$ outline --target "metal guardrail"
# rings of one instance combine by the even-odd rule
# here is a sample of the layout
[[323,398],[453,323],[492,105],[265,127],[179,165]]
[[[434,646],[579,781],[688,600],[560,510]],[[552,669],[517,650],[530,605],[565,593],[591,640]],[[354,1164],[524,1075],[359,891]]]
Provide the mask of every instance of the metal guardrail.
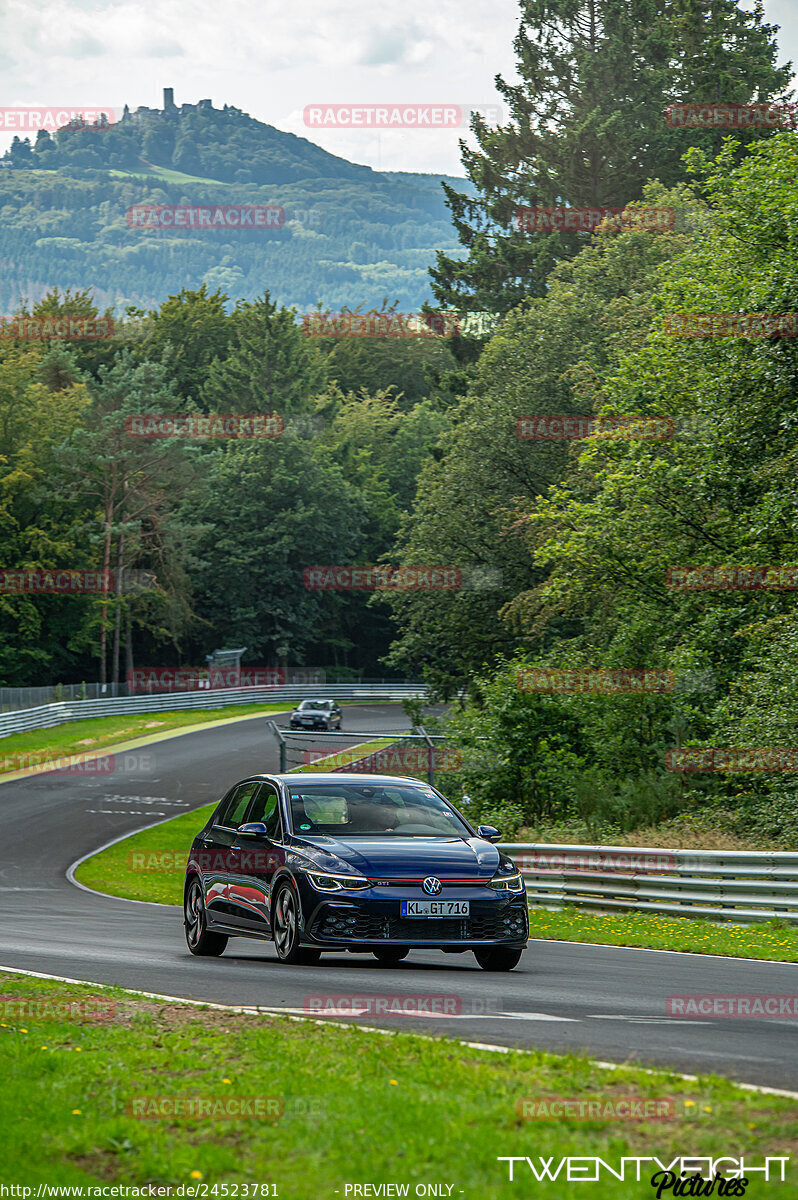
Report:
[[529,902],[538,907],[561,908],[571,905],[607,911],[618,910],[698,917],[746,923],[777,918],[798,923],[798,852],[712,851],[632,847],[504,843],[501,848],[515,860],[524,876]]
[[235,689],[220,689],[92,700],[65,701],[0,715],[0,738],[19,732],[52,727],[63,723],[98,717],[176,710],[207,709],[234,705],[281,704],[292,705],[304,699],[371,700],[402,700],[426,695],[426,684],[405,682],[380,684],[339,684],[251,687]]
[[[132,687],[126,682],[113,683],[84,682],[80,683],[60,683],[28,687],[0,687],[0,714],[67,701],[107,699],[164,693],[168,691],[167,687],[153,686],[144,690],[142,686]],[[338,687],[348,684],[360,686],[375,684],[404,683],[381,677],[350,677],[345,681],[330,677],[324,668],[288,667],[284,676],[284,686],[296,688],[317,684]],[[184,690],[175,685],[174,690]],[[319,678],[309,678],[317,674]]]

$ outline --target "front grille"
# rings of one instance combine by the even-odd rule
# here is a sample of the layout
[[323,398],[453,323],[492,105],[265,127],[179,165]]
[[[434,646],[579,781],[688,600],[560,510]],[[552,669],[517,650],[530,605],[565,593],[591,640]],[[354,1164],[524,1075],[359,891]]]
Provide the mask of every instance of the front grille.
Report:
[[468,920],[460,918],[424,918],[420,919],[398,917],[389,919],[389,937],[394,940],[443,941],[464,940],[468,938]]
[[519,940],[527,935],[526,915],[523,909],[509,908],[503,912],[474,915],[469,918],[409,918],[372,914],[343,909],[329,909],[314,923],[313,936],[323,940],[358,941],[388,940],[422,942],[513,939]]

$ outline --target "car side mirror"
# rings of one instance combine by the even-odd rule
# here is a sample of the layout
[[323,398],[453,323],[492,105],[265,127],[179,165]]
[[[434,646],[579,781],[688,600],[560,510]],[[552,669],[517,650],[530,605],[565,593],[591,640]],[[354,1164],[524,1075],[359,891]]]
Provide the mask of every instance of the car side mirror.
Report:
[[264,838],[268,836],[267,826],[262,822],[250,822],[240,826],[237,832],[239,836],[254,837]]
[[501,839],[501,832],[495,827],[487,825],[479,825],[477,829],[477,835],[482,838],[490,842],[495,842]]

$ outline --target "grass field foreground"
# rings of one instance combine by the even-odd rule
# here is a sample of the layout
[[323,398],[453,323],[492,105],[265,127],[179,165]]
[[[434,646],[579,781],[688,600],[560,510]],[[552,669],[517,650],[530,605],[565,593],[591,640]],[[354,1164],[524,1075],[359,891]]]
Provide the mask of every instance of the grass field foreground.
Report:
[[[0,977],[0,1123],[5,1133],[4,1180],[25,1185],[155,1184],[173,1188],[202,1180],[205,1184],[269,1184],[281,1200],[335,1200],[349,1183],[401,1183],[446,1183],[471,1200],[539,1194],[543,1200],[573,1200],[573,1181],[510,1183],[501,1156],[597,1156],[617,1167],[621,1156],[712,1156],[745,1154],[748,1161],[796,1153],[798,1111],[792,1100],[743,1090],[715,1076],[691,1082],[664,1071],[650,1073],[630,1066],[608,1072],[582,1056],[513,1051],[504,1055],[478,1050],[448,1039],[428,1039],[405,1032],[382,1037],[358,1028],[235,1013],[146,999],[120,989],[66,984],[3,973]],[[601,1178],[601,1200],[654,1195],[644,1180]],[[572,1116],[529,1118],[567,1098]],[[658,1114],[656,1119],[628,1119],[630,1099]],[[769,1195],[771,1185],[756,1183],[749,1194]],[[265,993],[270,972],[284,968],[263,962]]]

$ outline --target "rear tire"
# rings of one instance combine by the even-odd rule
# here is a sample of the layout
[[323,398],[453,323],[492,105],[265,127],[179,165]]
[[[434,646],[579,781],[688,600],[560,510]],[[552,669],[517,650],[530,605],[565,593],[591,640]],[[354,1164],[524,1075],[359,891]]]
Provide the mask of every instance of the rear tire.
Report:
[[512,970],[520,960],[523,950],[509,947],[491,947],[473,951],[480,967],[484,970],[494,972],[504,972]]
[[197,956],[220,956],[228,944],[228,936],[208,931],[202,887],[198,879],[194,879],[187,890],[184,907],[184,922],[186,941],[190,952]]
[[378,962],[382,965],[390,966],[395,965],[406,958],[409,952],[409,948],[394,948],[386,947],[373,950],[373,953]]
[[299,899],[289,883],[283,883],[278,889],[273,908],[272,927],[272,934],[279,961],[290,965],[310,965],[319,961],[321,951],[302,947],[299,941]]

